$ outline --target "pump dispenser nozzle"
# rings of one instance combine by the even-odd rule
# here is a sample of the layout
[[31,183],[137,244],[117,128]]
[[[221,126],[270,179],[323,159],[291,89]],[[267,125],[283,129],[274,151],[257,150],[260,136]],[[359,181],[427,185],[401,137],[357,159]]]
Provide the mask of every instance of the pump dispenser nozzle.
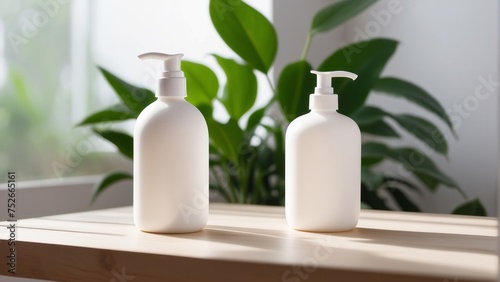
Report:
[[179,96],[186,97],[186,83],[184,75],[180,67],[183,54],[168,54],[153,52],[148,52],[150,53],[145,53],[138,56],[141,60],[151,59],[160,60],[164,61],[164,69],[161,75],[158,80],[158,87],[156,93],[156,97],[165,96]]
[[336,77],[346,77],[355,80],[358,76],[353,73],[345,71],[330,71],[324,72],[313,70],[310,72],[317,75],[317,85],[314,94],[310,94],[309,105],[309,109],[331,109],[338,110],[338,95],[335,94],[333,88],[331,84],[331,78]]

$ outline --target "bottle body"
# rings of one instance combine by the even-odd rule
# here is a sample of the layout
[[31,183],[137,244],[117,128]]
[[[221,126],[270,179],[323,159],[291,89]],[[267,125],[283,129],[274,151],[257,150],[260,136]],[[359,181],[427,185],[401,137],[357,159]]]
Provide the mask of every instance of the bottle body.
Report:
[[359,128],[356,123],[349,118],[338,113],[334,110],[312,110],[311,112],[292,121],[286,132],[285,173],[286,196],[285,205],[287,222],[292,228],[305,231],[330,232],[350,230],[356,226],[359,216],[361,197],[360,193],[361,175],[361,136]]
[[208,129],[202,114],[192,105],[185,101],[183,97],[159,97],[157,101],[148,106],[138,117],[134,130],[134,185],[133,189],[134,211],[134,221],[137,227],[144,231],[159,233],[183,233],[199,231],[205,226],[208,218],[209,159],[208,144]]

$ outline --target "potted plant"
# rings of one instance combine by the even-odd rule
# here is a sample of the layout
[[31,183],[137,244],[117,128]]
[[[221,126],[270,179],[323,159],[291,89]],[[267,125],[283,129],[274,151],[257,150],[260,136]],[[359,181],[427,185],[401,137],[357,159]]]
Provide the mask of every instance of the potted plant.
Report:
[[[284,66],[275,84],[269,74],[278,49],[278,41],[275,29],[271,22],[255,9],[241,1],[210,0],[209,11],[213,25],[223,40],[240,58],[236,59],[213,55],[226,77],[226,85],[220,85],[218,77],[210,68],[200,63],[184,61],[182,67],[187,79],[188,95],[187,100],[199,108],[206,118],[210,133],[210,151],[211,189],[218,192],[227,202],[278,205],[284,204],[284,136],[287,123],[308,111],[308,97],[315,85],[315,79],[309,70],[346,70],[360,75],[357,80],[334,79],[333,83],[339,95],[340,111],[357,122],[363,134],[375,136],[377,141],[365,141],[362,146],[362,202],[367,207],[378,209],[390,209],[380,192],[384,189],[403,211],[420,211],[419,207],[406,194],[427,189],[433,192],[441,186],[454,189],[466,199],[466,195],[456,183],[436,166],[433,161],[420,150],[410,146],[390,147],[383,142],[386,138],[397,139],[401,137],[387,120],[393,120],[401,130],[405,130],[442,156],[448,157],[448,143],[440,128],[424,118],[411,114],[393,114],[389,110],[366,104],[368,95],[387,95],[408,100],[440,118],[456,138],[450,119],[439,102],[422,88],[409,81],[394,77],[385,77],[381,74],[398,46],[398,42],[392,39],[376,38],[348,45],[333,51],[321,64],[313,67],[307,60],[310,44],[316,35],[335,28],[373,4],[374,0],[351,1],[345,0],[327,6],[317,12],[313,18],[301,58]],[[122,154],[132,159],[132,138],[129,134],[111,129],[100,129],[101,124],[108,124],[136,118],[141,111],[155,99],[152,91],[128,84],[104,68],[99,69],[121,100],[119,104],[92,114],[81,122],[79,126],[92,126],[95,133],[114,144]],[[265,75],[272,91],[271,100],[264,106],[254,110],[257,94],[257,71]],[[96,187],[93,200],[112,183],[133,178],[130,174],[123,172],[111,172]],[[411,174],[411,179],[395,173],[379,173],[375,168],[385,160],[397,163]],[[485,215],[485,211],[478,199],[463,203],[454,213]],[[230,117],[227,122],[218,121],[213,115],[215,101],[221,102]]]

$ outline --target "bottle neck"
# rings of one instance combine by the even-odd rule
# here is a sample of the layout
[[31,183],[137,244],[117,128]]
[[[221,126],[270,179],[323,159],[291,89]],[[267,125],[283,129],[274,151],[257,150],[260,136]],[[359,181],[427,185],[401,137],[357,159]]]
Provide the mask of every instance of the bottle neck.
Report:
[[336,109],[311,109],[310,108],[311,112],[322,113],[336,113],[339,111]]
[[[185,77],[179,76],[173,76],[169,77],[163,77],[158,80],[158,84],[156,94],[159,97],[169,97],[174,96],[185,97],[187,92],[186,91],[186,81]],[[179,75],[173,72],[169,75]],[[183,72],[178,72],[181,74]]]
[[185,102],[185,97],[183,96],[157,96],[157,100],[159,101],[166,102]]
[[336,111],[338,108],[338,96],[335,94],[311,94],[309,97],[309,109],[312,110],[329,110]]

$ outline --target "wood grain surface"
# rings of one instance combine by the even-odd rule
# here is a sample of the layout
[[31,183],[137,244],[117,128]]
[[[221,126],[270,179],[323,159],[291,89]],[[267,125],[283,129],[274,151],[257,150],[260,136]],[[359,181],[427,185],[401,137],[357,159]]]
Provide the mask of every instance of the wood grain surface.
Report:
[[[488,218],[363,210],[358,227],[352,231],[337,233],[315,233],[292,230],[286,225],[283,207],[222,204],[211,204],[209,223],[203,231],[189,234],[155,234],[142,232],[134,226],[131,207],[118,208],[21,220],[17,222],[16,263],[16,276],[61,281],[315,281],[438,281],[442,282],[469,281],[495,281],[497,273],[497,218]],[[8,249],[5,228],[8,222],[1,222],[2,230],[0,243],[1,257],[0,275],[9,275],[6,256]]]

